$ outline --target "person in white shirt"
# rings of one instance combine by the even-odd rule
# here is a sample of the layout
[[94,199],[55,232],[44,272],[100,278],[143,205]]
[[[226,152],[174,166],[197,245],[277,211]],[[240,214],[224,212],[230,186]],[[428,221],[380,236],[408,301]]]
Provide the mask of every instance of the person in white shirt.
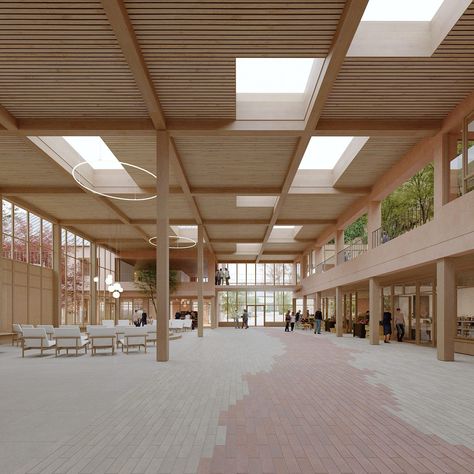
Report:
[[397,332],[397,338],[398,342],[403,342],[403,338],[405,333],[405,322],[404,315],[401,311],[400,308],[396,308],[395,316],[394,321],[396,326]]
[[226,269],[225,267],[224,272],[224,277],[226,285],[229,285],[230,277],[230,273],[227,267]]
[[296,317],[294,312],[291,312],[291,318],[290,320],[291,332],[295,331],[294,330],[295,323],[296,321]]

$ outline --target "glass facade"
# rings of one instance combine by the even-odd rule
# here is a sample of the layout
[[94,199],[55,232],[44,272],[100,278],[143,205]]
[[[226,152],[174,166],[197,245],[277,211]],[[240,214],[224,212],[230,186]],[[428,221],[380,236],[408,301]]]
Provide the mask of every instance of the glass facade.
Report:
[[[229,285],[238,286],[253,286],[260,285],[283,286],[296,284],[296,278],[295,265],[291,263],[221,263],[217,267],[223,269],[227,268],[230,276]],[[227,283],[224,281],[224,285]]]
[[73,324],[86,325],[90,323],[89,317],[90,309],[90,251],[91,247],[90,242],[65,229],[61,229],[61,305],[60,318],[61,324]]
[[241,317],[243,311],[246,307],[249,312],[249,325],[254,326],[262,326],[268,323],[283,323],[286,311],[292,309],[292,291],[274,291],[223,291],[218,293],[218,299],[219,321],[231,323],[235,321],[236,316]]
[[46,268],[53,268],[53,227],[52,223],[14,204],[7,200],[2,200],[2,257]]
[[97,268],[99,280],[97,284],[97,302],[98,306],[97,311],[98,324],[100,324],[103,319],[115,319],[115,301],[108,289],[108,285],[104,282],[108,275],[112,275],[112,279],[115,283],[116,274],[115,267],[116,255],[112,252],[102,247],[98,246],[97,249]]

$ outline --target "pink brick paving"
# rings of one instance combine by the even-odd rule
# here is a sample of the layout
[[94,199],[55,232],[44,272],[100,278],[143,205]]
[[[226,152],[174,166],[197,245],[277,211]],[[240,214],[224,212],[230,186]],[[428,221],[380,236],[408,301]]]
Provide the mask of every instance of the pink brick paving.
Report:
[[426,435],[387,411],[386,406],[397,409],[397,401],[386,387],[370,385],[365,378],[367,373],[351,366],[348,361],[357,354],[337,346],[327,338],[300,334],[278,334],[271,330],[268,335],[280,338],[286,347],[286,354],[277,358],[271,372],[246,376],[250,393],[220,415],[219,425],[227,427],[226,445],[215,447],[212,459],[201,459],[199,474],[212,473],[236,474],[241,473],[461,473],[474,473],[474,452],[463,446],[454,446],[435,436]]

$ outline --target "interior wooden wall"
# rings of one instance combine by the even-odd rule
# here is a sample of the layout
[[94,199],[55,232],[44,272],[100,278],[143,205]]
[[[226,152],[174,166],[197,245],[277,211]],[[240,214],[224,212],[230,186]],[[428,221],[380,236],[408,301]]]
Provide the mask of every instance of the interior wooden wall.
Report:
[[52,324],[53,318],[53,270],[10,260],[0,258],[1,295],[0,306],[0,332],[11,332],[13,323],[34,324]]

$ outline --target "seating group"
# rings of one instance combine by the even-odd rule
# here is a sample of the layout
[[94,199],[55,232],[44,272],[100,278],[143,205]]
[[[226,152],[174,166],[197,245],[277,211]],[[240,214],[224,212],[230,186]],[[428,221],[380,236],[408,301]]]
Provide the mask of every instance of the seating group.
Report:
[[139,352],[143,346],[145,354],[147,350],[147,346],[150,342],[156,345],[157,340],[156,333],[156,324],[139,327],[131,326],[129,320],[119,320],[115,326],[115,320],[103,320],[101,325],[87,325],[85,333],[81,333],[79,326],[75,325],[61,325],[58,329],[51,325],[41,325],[13,324],[14,338],[11,342],[16,341],[17,345],[21,342],[22,352],[22,358],[27,350],[39,350],[42,356],[46,351],[54,351],[57,357],[63,350],[68,354],[72,350],[77,356],[82,349],[86,353],[91,348],[91,355],[95,355],[98,350],[111,350],[111,354],[115,354],[115,349],[121,346],[123,352],[128,354],[130,349],[138,348]]

